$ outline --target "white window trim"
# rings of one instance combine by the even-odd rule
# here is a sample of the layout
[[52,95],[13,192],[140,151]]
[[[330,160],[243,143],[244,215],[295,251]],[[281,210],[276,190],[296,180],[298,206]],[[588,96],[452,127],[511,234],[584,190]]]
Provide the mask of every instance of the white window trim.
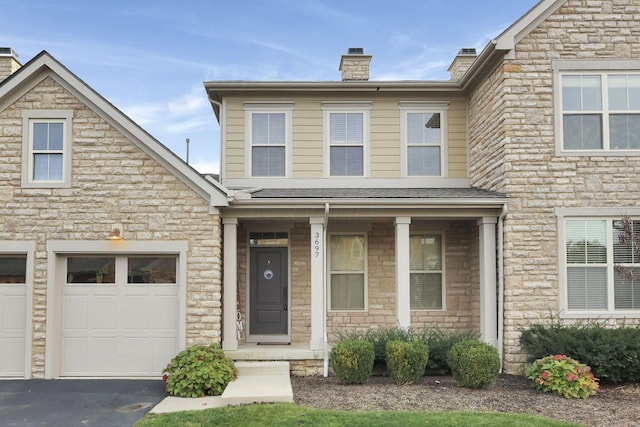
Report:
[[[326,250],[327,254],[327,263],[326,263],[328,283],[327,290],[327,311],[330,312],[342,313],[349,312],[368,312],[368,233],[364,232],[329,232],[327,239],[327,246]],[[331,258],[330,247],[331,249],[330,241],[332,235],[338,235],[342,236],[346,235],[355,236],[363,236],[364,240],[364,272],[363,270],[364,278],[364,300],[363,309],[333,309],[331,305],[331,289],[332,291],[331,276],[332,272],[330,262]]]
[[[69,110],[24,110],[22,113],[23,124],[22,122],[22,187],[33,188],[69,188],[71,184],[72,146],[73,111]],[[62,180],[56,181],[33,180],[33,159],[32,136],[32,126],[34,122],[63,122],[63,163]]]
[[[292,173],[292,143],[293,137],[292,114],[294,105],[292,102],[272,103],[258,103],[244,102],[245,120],[245,178],[273,180],[285,178],[290,178]],[[252,115],[255,113],[284,113],[285,117],[285,171],[284,176],[252,176]]]
[[[404,101],[399,103],[399,108],[401,115],[400,131],[401,151],[401,176],[404,178],[421,177],[430,177],[435,178],[448,176],[448,103],[420,102],[410,102]],[[408,133],[407,126],[407,118],[409,113],[441,113],[441,119],[440,126],[441,131],[440,152],[440,176],[430,175],[423,176],[415,175],[410,176],[408,173],[408,144],[407,137]]]
[[[557,238],[558,252],[559,292],[560,318],[575,319],[586,318],[592,319],[629,318],[640,318],[640,310],[614,310],[614,302],[613,283],[615,272],[613,268],[614,263],[613,256],[613,235],[610,225],[610,220],[621,219],[625,214],[634,217],[640,217],[640,209],[635,208],[627,209],[608,208],[598,209],[560,208],[556,210],[558,225],[558,234]],[[567,220],[607,220],[606,234],[607,238],[606,246],[607,254],[607,310],[568,310],[567,272],[566,247],[566,229],[565,225]]]
[[36,246],[35,241],[0,240],[0,255],[26,255],[26,276],[25,280],[26,304],[25,310],[26,314],[25,323],[25,339],[24,362],[25,371],[23,378],[29,380],[32,376],[32,351],[33,329],[33,289],[35,261],[34,261]]
[[[323,176],[327,178],[352,179],[360,179],[370,177],[370,120],[371,102],[354,102],[350,103],[338,102],[323,102],[321,107],[323,112]],[[332,176],[330,172],[330,113],[362,113],[363,117],[363,176]]]
[[[409,309],[413,312],[442,312],[446,311],[447,300],[446,289],[446,254],[445,245],[446,237],[444,231],[414,230],[410,230],[410,237],[417,236],[423,236],[427,235],[434,236],[440,236],[441,242],[441,269],[442,281],[441,285],[442,299],[442,308],[438,309]],[[410,268],[409,274],[411,275],[412,271]],[[424,271],[428,273],[436,271]]]
[[[583,59],[579,60],[552,60],[553,78],[554,118],[556,156],[640,156],[640,150],[612,150],[608,148],[608,131],[609,127],[608,122],[604,117],[608,117],[609,111],[603,107],[608,106],[608,92],[606,88],[606,75],[617,73],[627,74],[632,73],[640,73],[640,59]],[[603,108],[603,150],[564,150],[562,95],[562,76],[566,74],[589,74],[602,76]]]

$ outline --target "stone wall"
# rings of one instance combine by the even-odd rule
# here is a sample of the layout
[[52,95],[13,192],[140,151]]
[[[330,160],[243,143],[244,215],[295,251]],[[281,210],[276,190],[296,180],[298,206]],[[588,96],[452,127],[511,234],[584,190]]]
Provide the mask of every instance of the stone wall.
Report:
[[[187,320],[186,333],[187,345],[220,342],[221,306],[221,234],[220,217],[209,214],[208,203],[52,79],[48,77],[0,113],[0,198],[0,240],[36,241],[33,306],[33,354],[32,375],[36,378],[44,377],[47,283],[47,240],[104,240],[114,224],[122,224],[124,239],[136,241],[187,240],[189,245],[187,261]],[[22,150],[22,110],[63,109],[73,111],[73,129],[72,176],[70,188],[21,188]]]

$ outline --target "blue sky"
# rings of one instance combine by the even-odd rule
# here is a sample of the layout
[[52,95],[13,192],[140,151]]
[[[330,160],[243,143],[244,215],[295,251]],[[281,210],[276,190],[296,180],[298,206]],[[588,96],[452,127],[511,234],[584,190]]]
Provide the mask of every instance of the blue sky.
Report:
[[185,139],[190,138],[190,163],[201,172],[217,172],[219,168],[219,129],[201,82],[215,80],[340,80],[338,68],[340,57],[350,47],[361,47],[372,56],[370,80],[449,79],[447,69],[460,47],[474,47],[479,50],[537,3],[537,0],[243,0],[197,0],[187,1],[165,0],[0,0],[0,46],[14,48],[23,64],[45,49],[87,83],[178,155],[185,159]]

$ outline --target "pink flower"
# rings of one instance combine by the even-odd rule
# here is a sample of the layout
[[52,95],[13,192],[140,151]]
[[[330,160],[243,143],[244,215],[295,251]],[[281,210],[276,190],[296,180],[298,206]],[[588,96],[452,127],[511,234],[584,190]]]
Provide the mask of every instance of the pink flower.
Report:
[[566,358],[566,356],[558,354],[557,354],[553,356],[554,360],[561,360]]
[[567,376],[567,380],[569,381],[573,381],[577,379],[578,378],[575,374],[571,373],[570,372]]
[[162,379],[165,383],[166,382],[168,378],[168,375],[167,374],[163,374]]
[[542,372],[540,375],[540,377],[544,379],[548,379],[549,377],[549,373],[547,372]]

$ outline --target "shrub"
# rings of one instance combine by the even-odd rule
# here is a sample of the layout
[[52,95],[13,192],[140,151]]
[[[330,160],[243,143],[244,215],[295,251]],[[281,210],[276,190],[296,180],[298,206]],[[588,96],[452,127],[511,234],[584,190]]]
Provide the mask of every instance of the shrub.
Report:
[[182,351],[175,356],[163,371],[163,379],[166,383],[166,390],[171,396],[186,397],[220,396],[228,384],[237,377],[237,372],[232,360],[226,357],[218,344],[207,346],[196,345]]
[[428,345],[420,341],[389,341],[386,345],[386,360],[388,372],[393,381],[397,384],[410,384],[420,379],[424,374],[429,355]]
[[369,377],[372,371],[375,357],[372,343],[364,340],[344,339],[332,347],[330,354],[330,360],[332,369],[341,382],[345,384],[363,384]]
[[451,348],[460,341],[479,338],[477,333],[469,330],[459,331],[444,331],[437,327],[432,327],[428,328],[424,328],[418,338],[428,345],[429,355],[429,360],[426,369],[427,372],[437,372],[441,373],[450,371],[447,361],[447,355]]
[[550,354],[563,354],[591,366],[593,372],[601,381],[620,382],[640,382],[640,327],[630,327],[608,328],[604,323],[592,322],[581,322],[570,325],[564,325],[557,321],[552,321],[549,325],[536,324],[523,331],[519,340],[525,350],[530,356],[529,361],[533,361],[544,357]]
[[496,348],[478,340],[463,340],[453,346],[448,354],[447,361],[458,386],[472,388],[480,388],[490,385],[497,377],[500,367],[500,357]]
[[553,356],[547,356],[537,360],[527,369],[527,377],[534,381],[534,387],[545,392],[550,392],[568,398],[586,398],[591,395],[596,393],[599,388],[598,381],[591,372],[591,368],[571,358],[564,355],[557,354]]

